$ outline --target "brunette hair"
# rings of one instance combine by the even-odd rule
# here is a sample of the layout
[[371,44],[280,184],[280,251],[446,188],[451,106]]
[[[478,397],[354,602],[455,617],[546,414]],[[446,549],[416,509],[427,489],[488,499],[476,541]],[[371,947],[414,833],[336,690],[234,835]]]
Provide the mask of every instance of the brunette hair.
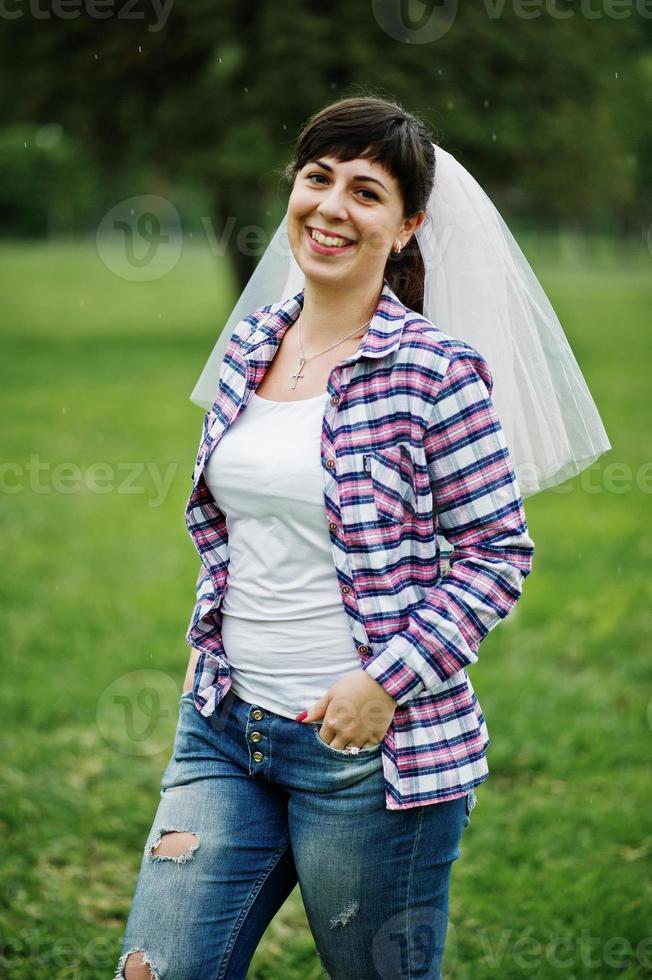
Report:
[[[381,163],[396,180],[401,190],[403,199],[403,217],[408,218],[426,209],[434,183],[435,161],[434,142],[424,122],[394,101],[375,96],[366,95],[343,98],[327,106],[311,116],[297,138],[293,159],[285,168],[284,175],[292,185],[299,171],[309,162],[324,156],[331,156],[341,162],[359,158],[367,158]],[[407,307],[423,313],[424,265],[414,233],[400,253],[390,252],[384,274],[396,295]]]

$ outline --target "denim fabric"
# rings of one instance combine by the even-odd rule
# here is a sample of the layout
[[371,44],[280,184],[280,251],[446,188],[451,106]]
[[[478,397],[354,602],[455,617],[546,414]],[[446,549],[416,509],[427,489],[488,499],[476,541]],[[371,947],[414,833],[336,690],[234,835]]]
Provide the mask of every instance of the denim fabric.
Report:
[[[146,841],[115,977],[122,978],[128,953],[139,950],[159,980],[243,980],[256,947],[273,917],[299,882],[309,924],[325,974],[333,980],[399,980],[403,978],[439,978],[448,917],[448,890],[453,862],[461,855],[460,840],[476,801],[474,791],[440,803],[399,810],[387,810],[380,745],[363,748],[356,756],[330,746],[320,738],[321,723],[300,723],[246,702],[230,691],[210,717],[200,715],[189,692],[182,695],[172,753],[161,780],[160,802]],[[151,853],[167,831],[187,831],[196,835],[192,845],[173,858]]]

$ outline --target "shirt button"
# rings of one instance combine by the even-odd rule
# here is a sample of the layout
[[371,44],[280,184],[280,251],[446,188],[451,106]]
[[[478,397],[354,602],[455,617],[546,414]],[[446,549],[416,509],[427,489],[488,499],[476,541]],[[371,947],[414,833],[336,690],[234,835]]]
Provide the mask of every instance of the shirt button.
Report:
[[335,461],[331,459],[329,459],[326,464],[326,466],[330,469],[334,468],[335,466]]
[[336,522],[330,522],[329,524],[329,528],[331,531],[335,531],[339,528]]
[[358,646],[358,652],[361,654],[366,654],[368,651],[368,646],[363,644],[362,644]]
[[350,587],[346,585],[345,585],[341,587],[341,592],[346,595],[350,593]]
[[331,398],[331,404],[335,406],[339,404],[340,400],[340,396],[336,395]]

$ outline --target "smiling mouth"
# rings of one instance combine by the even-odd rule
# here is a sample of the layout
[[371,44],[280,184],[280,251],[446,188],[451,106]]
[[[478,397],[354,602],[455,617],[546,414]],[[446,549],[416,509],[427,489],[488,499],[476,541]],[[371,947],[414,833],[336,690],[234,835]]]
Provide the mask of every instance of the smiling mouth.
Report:
[[324,247],[342,248],[349,247],[356,242],[341,235],[326,234],[310,226],[306,226],[307,233],[311,239]]

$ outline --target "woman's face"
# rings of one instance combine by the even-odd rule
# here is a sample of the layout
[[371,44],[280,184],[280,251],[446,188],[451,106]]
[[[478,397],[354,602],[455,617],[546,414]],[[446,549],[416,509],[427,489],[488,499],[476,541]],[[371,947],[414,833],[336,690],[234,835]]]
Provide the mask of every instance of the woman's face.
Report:
[[[287,225],[289,241],[294,257],[306,277],[322,284],[365,283],[382,280],[389,252],[400,243],[404,245],[426,216],[422,212],[410,219],[403,219],[403,199],[398,183],[380,163],[361,158],[342,162],[328,155],[305,165],[296,176],[288,203]],[[338,239],[335,243],[314,240],[313,230]]]

